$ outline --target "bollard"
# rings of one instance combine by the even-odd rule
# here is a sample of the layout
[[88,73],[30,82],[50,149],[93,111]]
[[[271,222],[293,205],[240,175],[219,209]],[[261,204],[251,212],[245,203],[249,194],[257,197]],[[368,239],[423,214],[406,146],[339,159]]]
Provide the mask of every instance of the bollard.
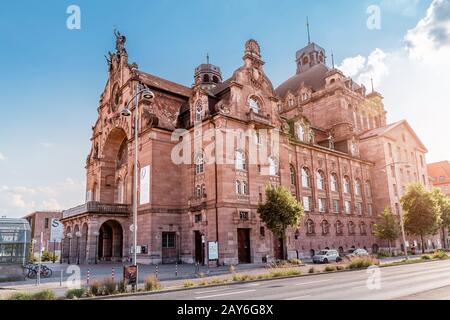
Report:
[[176,263],[176,264],[175,268],[176,266],[175,271],[175,276],[178,277],[178,263]]
[[115,271],[113,267],[112,270],[112,275],[111,273],[112,277],[112,280],[114,283],[115,279]]
[[90,269],[88,269],[87,272],[87,276],[86,281],[88,286],[89,286],[90,280]]
[[159,279],[158,275],[159,271],[158,265],[156,265],[156,272],[155,270],[156,275],[156,279]]
[[62,287],[63,277],[63,270],[61,270],[60,273],[60,287]]

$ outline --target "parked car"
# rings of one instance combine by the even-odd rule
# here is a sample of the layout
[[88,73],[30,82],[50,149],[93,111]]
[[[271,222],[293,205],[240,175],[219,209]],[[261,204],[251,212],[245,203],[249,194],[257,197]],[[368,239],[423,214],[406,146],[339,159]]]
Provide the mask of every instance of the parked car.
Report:
[[336,250],[323,250],[313,256],[313,264],[322,263],[326,264],[330,262],[338,262],[342,261],[342,259],[339,254],[340,253]]
[[369,256],[369,252],[368,254],[367,250],[363,249],[356,249],[350,254],[346,256],[349,257],[364,257]]

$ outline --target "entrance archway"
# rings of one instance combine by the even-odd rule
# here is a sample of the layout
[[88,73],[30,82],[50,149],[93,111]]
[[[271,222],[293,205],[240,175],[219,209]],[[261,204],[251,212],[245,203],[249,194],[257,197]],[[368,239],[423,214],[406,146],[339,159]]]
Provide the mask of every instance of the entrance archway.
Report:
[[110,220],[102,224],[99,231],[98,249],[98,259],[102,261],[121,261],[123,257],[123,231],[122,227],[119,222],[114,220]]

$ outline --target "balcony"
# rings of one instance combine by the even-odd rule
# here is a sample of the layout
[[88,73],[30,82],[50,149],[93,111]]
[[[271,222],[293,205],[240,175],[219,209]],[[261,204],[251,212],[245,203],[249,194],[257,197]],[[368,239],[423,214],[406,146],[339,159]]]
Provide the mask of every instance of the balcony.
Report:
[[248,114],[248,121],[251,122],[265,126],[270,126],[271,124],[270,117],[267,115],[265,115],[253,112],[253,110],[251,110]]
[[131,206],[123,204],[107,204],[96,202],[88,202],[84,204],[64,211],[63,212],[63,219],[65,219],[84,214],[88,214],[92,213],[95,214],[126,215],[130,214],[131,210]]

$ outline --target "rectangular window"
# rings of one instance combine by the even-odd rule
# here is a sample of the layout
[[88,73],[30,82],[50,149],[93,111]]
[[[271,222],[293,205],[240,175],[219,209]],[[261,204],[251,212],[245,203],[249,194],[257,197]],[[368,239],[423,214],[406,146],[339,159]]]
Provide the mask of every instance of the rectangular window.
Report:
[[47,229],[49,228],[49,218],[45,218],[44,226],[46,230]]
[[162,236],[162,247],[165,248],[175,248],[175,244],[176,234],[174,233],[163,233]]
[[265,237],[265,227],[260,227],[260,235],[261,237]]
[[202,215],[200,214],[196,214],[195,217],[195,223],[200,223],[202,220]]
[[340,211],[340,205],[339,200],[335,199],[333,201],[333,212],[335,213],[339,213]]
[[319,212],[321,213],[325,213],[327,208],[326,201],[326,199],[322,198],[320,198],[318,202],[319,204]]
[[242,211],[238,214],[240,215],[240,220],[244,221],[248,221],[249,219],[249,212]]
[[368,215],[371,216],[373,215],[373,208],[372,204],[368,204],[368,209],[367,207],[368,211]]
[[356,210],[358,215],[362,215],[363,213],[363,209],[362,211],[363,204],[361,203],[357,203],[356,206]]
[[397,185],[395,184],[393,184],[394,195],[397,197],[398,197],[398,192]]
[[311,207],[311,198],[309,197],[303,197],[303,202],[304,210],[307,212],[311,212],[312,208]]
[[349,201],[345,201],[344,204],[345,213],[347,214],[351,214],[351,202]]

